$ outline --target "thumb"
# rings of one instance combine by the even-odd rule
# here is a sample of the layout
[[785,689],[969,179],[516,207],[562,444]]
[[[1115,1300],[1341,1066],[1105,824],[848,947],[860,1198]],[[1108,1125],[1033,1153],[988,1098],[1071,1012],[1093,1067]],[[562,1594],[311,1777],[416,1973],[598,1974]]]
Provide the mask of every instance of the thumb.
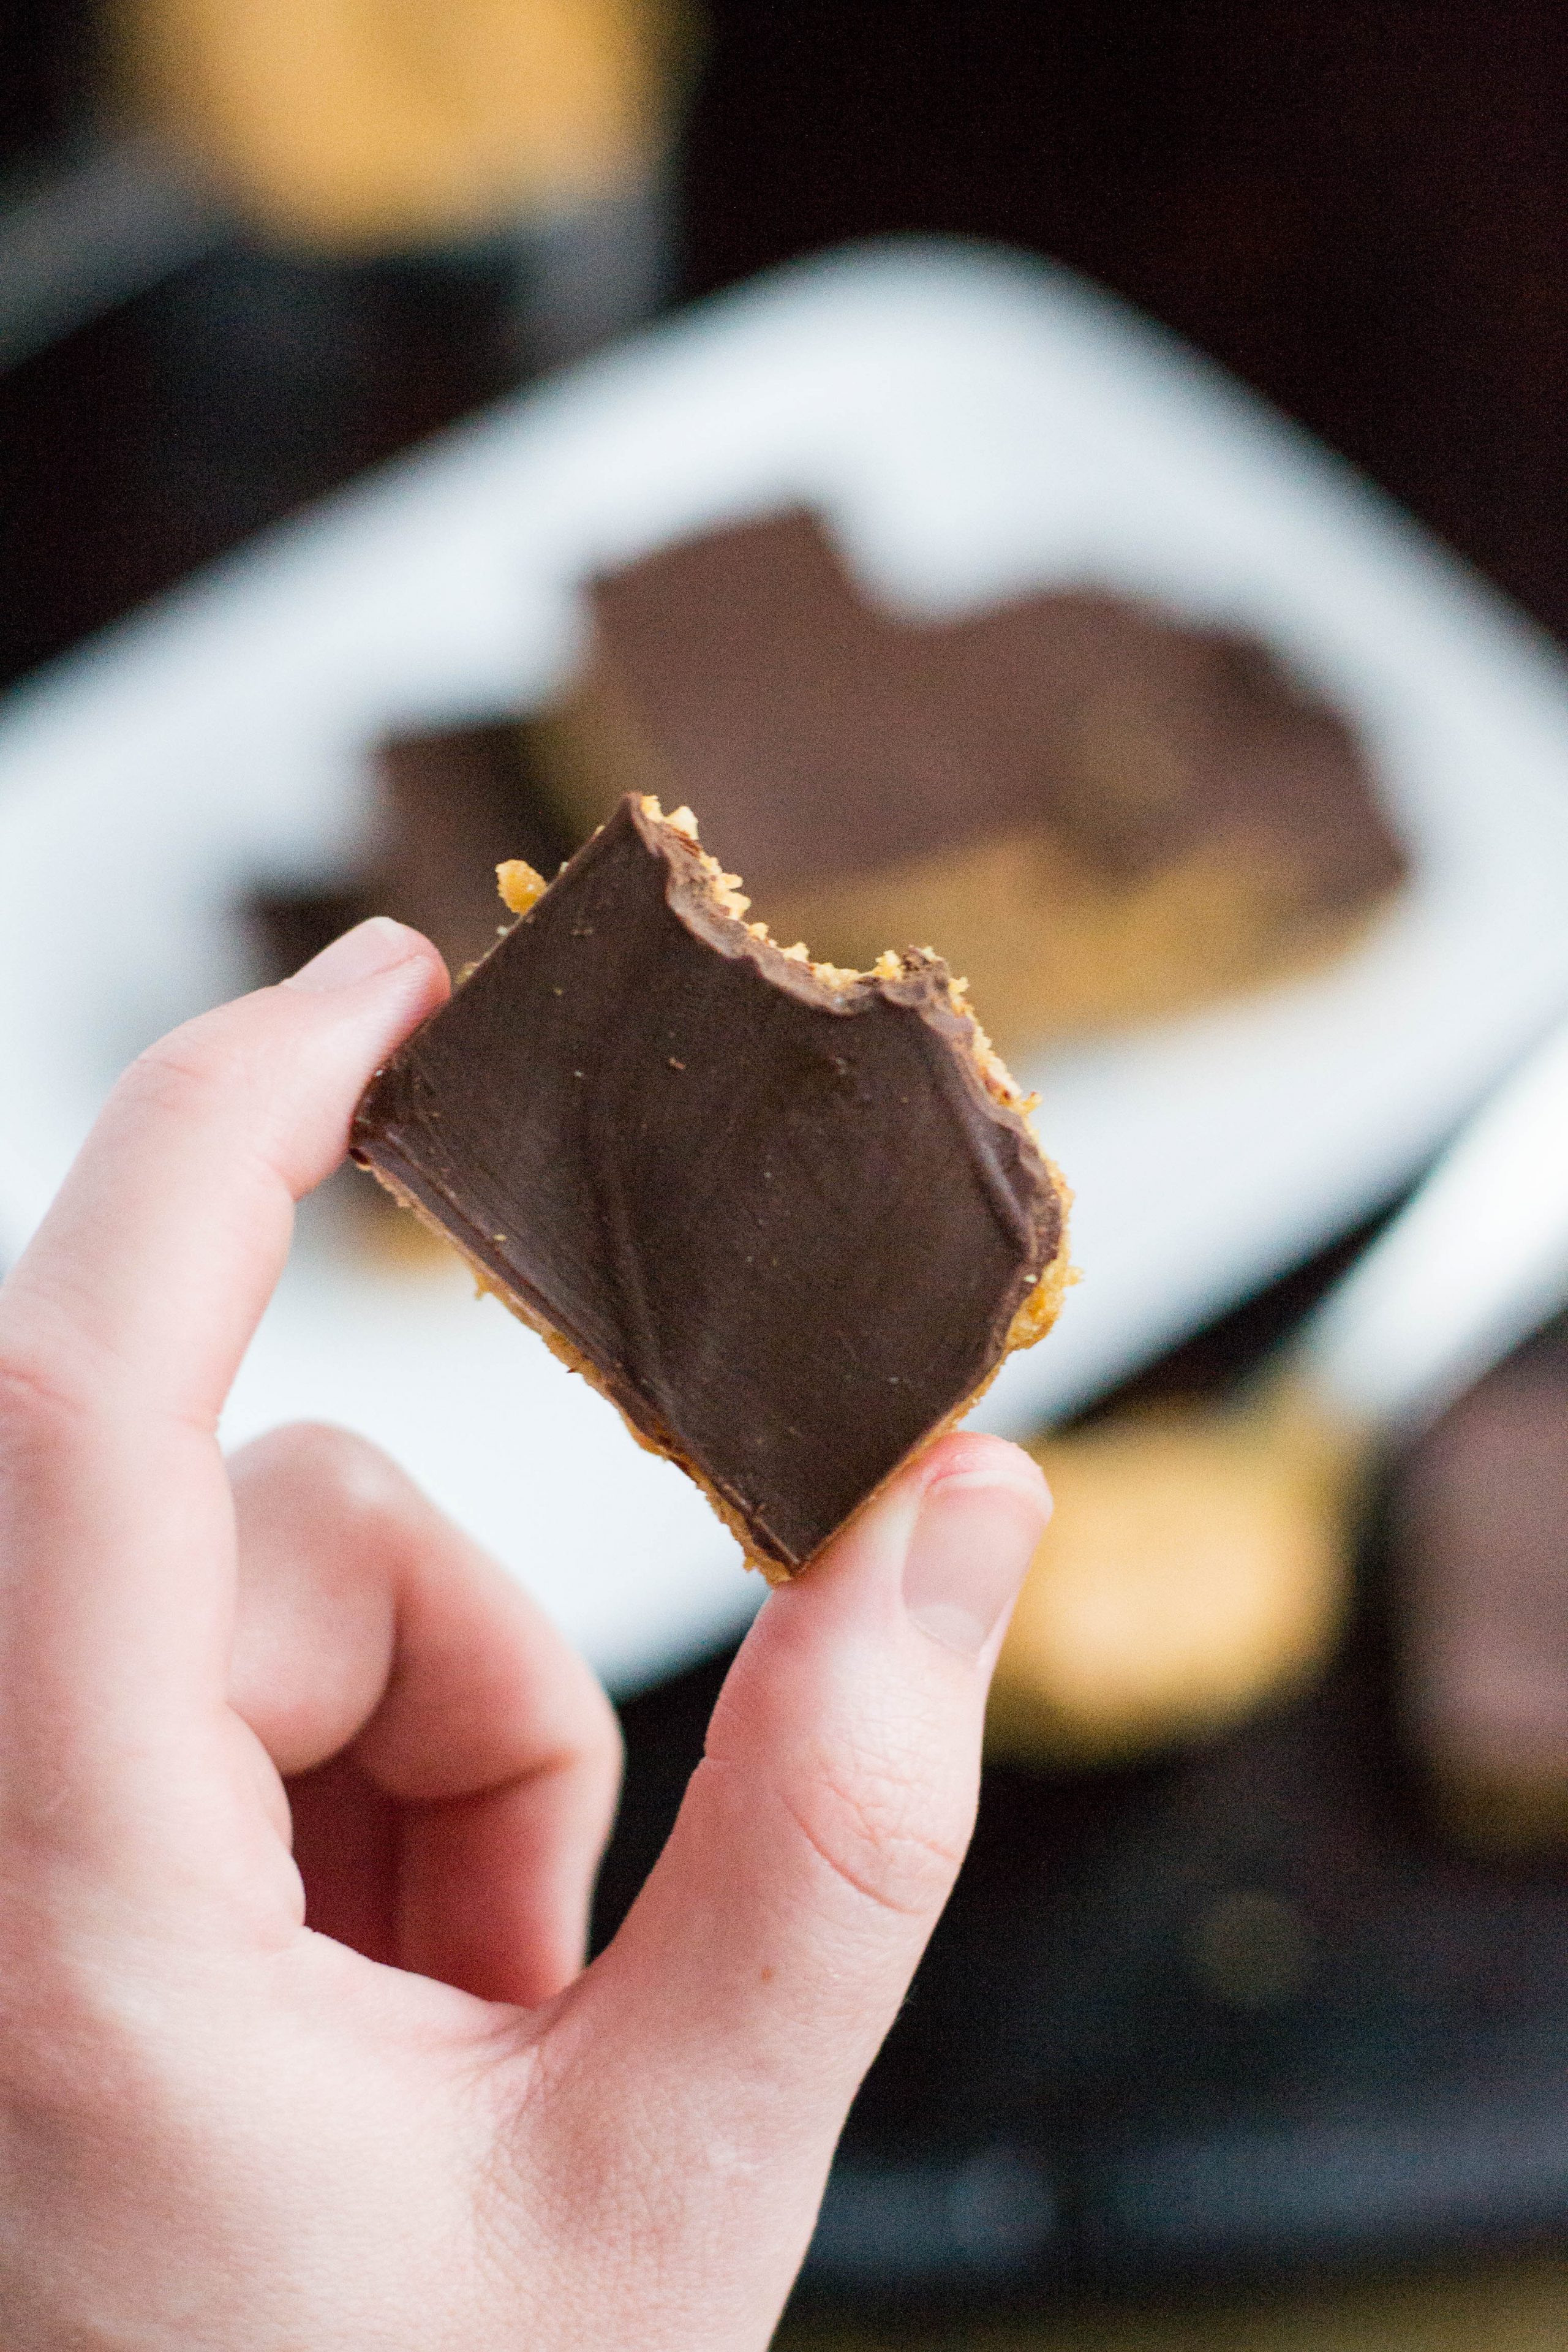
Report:
[[672,1836],[631,1914],[556,2022],[571,2037],[587,2028],[582,2060],[556,2081],[615,2073],[623,2125],[628,2104],[642,2116],[640,2203],[646,2212],[650,2149],[681,2215],[680,2239],[699,2229],[716,2242],[689,2248],[705,2279],[700,2342],[713,2323],[712,2280],[749,2269],[753,2294],[773,2271],[781,2300],[806,2242],[833,2148],[855,2091],[893,2019],[966,1850],[975,1810],[985,1692],[1009,1612],[1050,1510],[1038,1468],[1013,1445],[968,1433],[947,1437],[910,1466],[797,1581],[772,1592],[728,1677]]

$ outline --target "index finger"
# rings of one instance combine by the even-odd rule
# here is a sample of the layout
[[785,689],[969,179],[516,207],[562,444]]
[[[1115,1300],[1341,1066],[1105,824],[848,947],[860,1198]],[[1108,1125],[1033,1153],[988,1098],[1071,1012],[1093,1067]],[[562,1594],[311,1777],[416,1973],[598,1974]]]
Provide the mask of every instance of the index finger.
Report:
[[48,1215],[0,1293],[0,1764],[30,1763],[9,1785],[37,1787],[57,1829],[61,1790],[104,1793],[100,1760],[181,1750],[192,1709],[221,1706],[233,1602],[232,1518],[215,1427],[226,1391],[287,1255],[294,1202],[343,1156],[352,1109],[372,1070],[447,992],[445,967],[421,936],[379,918],[341,939],[291,983],[256,992],[188,1024],[142,1057],[119,1083]]
[[428,941],[402,925],[376,917],[342,938],[290,982],[247,995],[184,1024],[138,1057],[116,1086],[50,1211],[0,1294],[0,1372],[86,1408],[214,1421],[287,1255],[294,1204],[343,1158],[352,1108],[374,1068],[447,993],[445,968]]

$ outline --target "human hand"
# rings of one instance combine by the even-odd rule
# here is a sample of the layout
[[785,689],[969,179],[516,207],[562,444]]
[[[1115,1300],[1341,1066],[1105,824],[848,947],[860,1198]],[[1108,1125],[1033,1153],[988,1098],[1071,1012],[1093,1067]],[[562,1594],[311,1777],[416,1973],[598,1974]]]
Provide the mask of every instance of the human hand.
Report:
[[446,992],[439,960],[417,935],[382,920],[353,932],[300,976],[187,1024],[126,1074],[37,1237],[0,1292],[0,2307],[5,2352],[430,2348],[763,2352],[804,2251],[837,2132],[951,1886],[973,1822],[984,1691],[1006,1613],[1048,1507],[1033,1465],[996,1440],[950,1436],[907,1470],[799,1581],[770,1595],[731,1674],[669,1845],[611,1947],[581,1969],[590,1885],[615,1803],[619,1747],[608,1703],[536,1608],[374,1450],[338,1431],[281,1431],[225,1465],[214,1433],[220,1404],[287,1254],[293,1203],[342,1158],[351,1110],[369,1074]]

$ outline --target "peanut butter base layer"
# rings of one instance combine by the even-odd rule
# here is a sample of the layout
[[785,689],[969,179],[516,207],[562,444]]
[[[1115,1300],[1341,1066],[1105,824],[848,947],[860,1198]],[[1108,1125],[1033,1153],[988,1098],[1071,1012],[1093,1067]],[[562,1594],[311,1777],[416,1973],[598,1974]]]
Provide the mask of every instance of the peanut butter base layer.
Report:
[[354,1118],[351,1150],[402,1201],[455,1241],[485,1285],[616,1405],[638,1439],[688,1471],[770,1579],[790,1576],[912,1454],[961,1416],[1012,1349],[1045,1335],[1068,1277],[1065,1185],[1037,1148],[1020,1097],[940,959],[922,950],[882,957],[869,973],[816,965],[746,921],[747,901],[700,848],[689,814],[629,796],[548,888],[510,874],[520,919],[443,1008],[376,1074]]

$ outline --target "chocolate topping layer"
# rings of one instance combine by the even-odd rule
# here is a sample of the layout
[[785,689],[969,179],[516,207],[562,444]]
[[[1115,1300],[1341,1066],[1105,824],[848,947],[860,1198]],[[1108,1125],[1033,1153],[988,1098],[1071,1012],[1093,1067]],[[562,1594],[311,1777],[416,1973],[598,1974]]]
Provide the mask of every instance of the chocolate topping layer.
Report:
[[988,1086],[973,1028],[939,960],[911,953],[871,975],[827,974],[756,936],[690,835],[629,797],[453,997],[375,1076],[354,1118],[353,1153],[447,1232],[494,1288],[608,1393],[640,1436],[694,1474],[762,1565],[784,1573],[803,1564],[921,1442],[959,1412],[1001,1362],[1020,1311],[1060,1262],[1064,1201],[1020,1110]]

